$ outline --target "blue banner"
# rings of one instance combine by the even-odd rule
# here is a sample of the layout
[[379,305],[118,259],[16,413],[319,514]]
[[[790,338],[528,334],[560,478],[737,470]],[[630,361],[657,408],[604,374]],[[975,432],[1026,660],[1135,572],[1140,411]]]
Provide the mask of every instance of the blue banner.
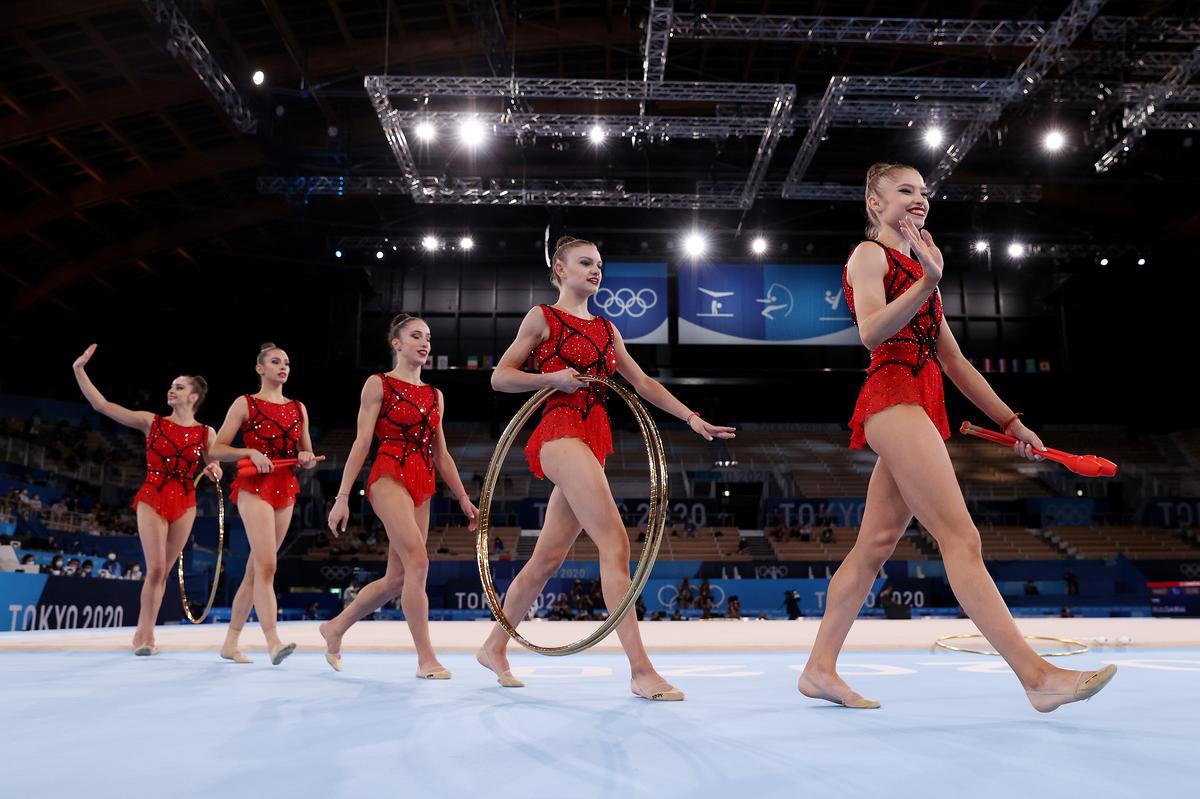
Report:
[[[138,616],[142,581],[21,574],[0,574],[0,631],[118,627],[135,625]],[[159,623],[178,621],[183,616],[178,591],[166,590],[158,619]]]
[[[710,580],[709,584],[712,594],[714,614],[723,616],[727,609],[728,598],[735,595],[740,599],[743,615],[756,615],[760,612],[774,612],[785,608],[787,595],[795,591],[801,612],[807,616],[823,615],[829,583],[829,579],[744,579],[740,580]],[[652,578],[647,583],[642,595],[649,614],[658,611],[672,613],[679,604],[678,597],[679,581]],[[866,602],[866,608],[875,607],[877,594],[885,581],[876,578]],[[698,607],[700,581],[692,581],[693,607]]]
[[766,527],[774,526],[775,514],[778,514],[778,523],[784,526],[803,526],[817,527],[822,516],[830,518],[832,525],[839,527],[860,527],[865,509],[866,498],[767,498],[765,511]]
[[601,289],[589,300],[589,310],[594,314],[605,316],[613,323],[626,343],[668,343],[667,268],[666,263],[605,263]]
[[1152,497],[1146,501],[1142,508],[1142,522],[1156,526],[1171,528],[1187,527],[1191,528],[1200,527],[1200,497]]
[[842,267],[837,265],[699,264],[679,269],[679,343],[684,344],[741,344],[860,345],[860,338],[853,324],[842,290]]

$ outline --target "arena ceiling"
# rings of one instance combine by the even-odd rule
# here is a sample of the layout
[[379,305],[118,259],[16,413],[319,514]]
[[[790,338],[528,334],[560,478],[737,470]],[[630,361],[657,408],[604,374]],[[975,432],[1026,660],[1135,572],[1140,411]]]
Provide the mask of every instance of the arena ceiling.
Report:
[[[7,3],[0,27],[0,273],[10,322],[45,311],[67,317],[118,292],[153,294],[167,277],[205,275],[215,262],[336,268],[336,249],[368,257],[382,239],[411,249],[432,229],[450,238],[469,231],[481,253],[537,261],[546,224],[602,239],[613,254],[673,253],[682,230],[698,225],[714,234],[717,248],[744,255],[745,237],[761,230],[779,252],[842,255],[862,221],[854,199],[866,166],[879,159],[912,162],[934,179],[945,202],[930,223],[961,254],[978,234],[1017,235],[1062,268],[1094,268],[1100,254],[1161,253],[1200,238],[1194,122],[1200,121],[1200,3],[1132,0],[1056,2],[614,2],[319,0],[60,0]],[[387,99],[405,143],[390,140],[363,81],[381,75],[403,87]],[[483,145],[464,147],[455,128],[469,113],[483,125]],[[1047,154],[1041,139],[1053,127],[1065,133],[1063,149]],[[439,139],[421,142],[414,127],[423,118],[436,122]],[[937,149],[924,140],[933,125],[945,136]],[[597,124],[607,134],[599,145],[588,137]]]

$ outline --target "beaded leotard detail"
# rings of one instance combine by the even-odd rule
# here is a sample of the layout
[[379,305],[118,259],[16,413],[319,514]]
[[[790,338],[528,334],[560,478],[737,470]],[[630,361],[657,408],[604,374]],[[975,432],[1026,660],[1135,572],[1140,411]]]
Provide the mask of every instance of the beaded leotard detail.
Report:
[[[541,374],[554,372],[570,367],[582,374],[611,377],[616,373],[617,365],[614,333],[611,322],[600,316],[584,319],[543,304],[541,308],[549,327],[549,335],[532,353],[533,365]],[[572,394],[557,392],[547,400],[540,423],[533,432],[525,450],[533,475],[544,478],[540,462],[540,447],[548,441],[566,437],[580,438],[590,447],[602,465],[607,455],[612,452],[611,432],[606,407],[607,391],[604,386],[589,383]]]

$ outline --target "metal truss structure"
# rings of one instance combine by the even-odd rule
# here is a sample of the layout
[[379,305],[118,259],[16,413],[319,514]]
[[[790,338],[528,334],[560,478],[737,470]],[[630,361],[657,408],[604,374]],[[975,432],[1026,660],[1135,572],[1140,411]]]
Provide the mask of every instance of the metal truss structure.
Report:
[[1149,18],[1105,16],[1099,17],[1094,21],[1090,31],[1092,40],[1100,42],[1120,42],[1129,41],[1176,44],[1192,44],[1200,42],[1200,19],[1194,18],[1166,17]]
[[258,125],[257,119],[243,99],[234,84],[220,66],[196,31],[171,0],[143,0],[143,4],[167,35],[167,50],[185,61],[239,130],[244,133],[255,133]]
[[[601,180],[493,180],[471,179],[445,180],[423,179],[419,190],[433,194],[449,189],[469,199],[468,204],[517,205],[538,202],[549,205],[568,204],[620,207],[740,209],[745,185],[742,181],[696,182],[694,193],[639,193],[626,190],[622,182]],[[258,191],[263,194],[280,194],[292,197],[363,195],[401,195],[411,193],[404,178],[384,176],[311,176],[291,177],[273,176],[258,178]],[[957,185],[945,187],[937,193],[936,200],[954,202],[1031,203],[1041,200],[1042,185],[1003,184]],[[795,199],[846,202],[862,202],[863,187],[836,183],[802,183],[795,189]],[[780,181],[763,181],[759,197],[779,196],[783,188]]]
[[[470,0],[489,19],[481,22],[493,77],[367,76],[365,86],[401,170],[397,178],[354,178],[353,193],[407,191],[417,203],[603,205],[607,206],[750,209],[757,197],[834,200],[862,199],[860,186],[806,182],[804,178],[820,144],[834,127],[900,128],[936,122],[966,122],[966,126],[927,179],[945,198],[1000,202],[1029,202],[1040,196],[1040,187],[941,187],[980,137],[995,124],[1006,106],[1035,92],[1049,94],[1052,102],[1087,103],[1108,99],[1136,105],[1126,116],[1133,137],[1155,127],[1190,128],[1197,122],[1194,111],[1161,110],[1166,100],[1195,102],[1200,89],[1184,85],[1195,70],[1195,59],[1176,52],[1150,52],[1129,56],[1147,73],[1160,67],[1171,70],[1161,82],[1108,86],[1076,80],[1044,80],[1051,68],[1071,70],[1126,54],[1068,49],[1089,25],[1096,41],[1152,40],[1170,43],[1191,42],[1200,34],[1200,24],[1184,19],[1143,19],[1097,16],[1106,0],[1074,0],[1057,21],[863,18],[721,14],[675,14],[672,0],[651,0],[642,47],[642,80],[517,78],[499,60],[507,51],[494,2]],[[484,177],[442,178],[421,176],[403,130],[422,122],[445,128],[456,124],[471,116],[497,134],[527,141],[534,137],[575,138],[588,136],[597,124],[610,136],[640,140],[762,138],[740,190],[726,183],[696,182],[696,193],[628,191],[619,180],[491,180]],[[1030,52],[1010,78],[833,76],[822,98],[796,105],[795,87],[786,84],[689,82],[664,80],[670,38],[702,40],[746,40],[1030,47]],[[536,113],[530,100],[637,101],[638,114]],[[765,181],[778,141],[803,130],[806,134],[784,182]],[[324,178],[297,178],[286,187],[278,177],[260,180],[260,190],[292,194],[337,193]],[[504,100],[506,110],[425,110],[430,99]],[[711,105],[703,115],[658,115],[647,111],[647,102],[662,100]]]
[[[1188,56],[1175,65],[1160,82],[1149,87],[1136,105],[1125,112],[1122,123],[1130,131],[1100,157],[1093,166],[1098,174],[1104,174],[1122,159],[1136,142],[1145,136],[1150,126],[1150,120],[1158,116],[1162,105],[1172,100],[1176,94],[1200,69],[1200,45],[1197,45]],[[1189,121],[1194,123],[1196,114],[1189,114]]]
[[[417,203],[614,205],[624,207],[749,208],[756,197],[774,151],[789,122],[796,88],[789,84],[732,84],[685,82],[609,80],[535,79],[462,77],[368,76],[364,83],[412,197]],[[619,184],[572,181],[529,182],[494,181],[481,178],[422,178],[402,128],[419,117],[392,106],[392,97],[415,99],[438,97],[616,100],[677,100],[735,105],[742,111],[755,104],[770,106],[755,130],[734,116],[665,118],[661,124],[656,116],[622,117],[611,123],[614,133],[660,133],[674,136],[674,129],[692,138],[711,138],[726,135],[761,135],[760,145],[741,193],[707,198],[675,193],[630,193]],[[597,122],[596,115],[546,115],[511,113],[482,116],[499,132],[567,136],[585,135]],[[463,112],[430,112],[429,119],[462,118]]]
[[1059,60],[1070,46],[1097,15],[1106,0],[1074,0],[1055,22],[1018,67],[1013,76],[1011,92],[991,99],[977,118],[968,124],[932,171],[927,180],[928,186],[935,190],[948,178],[982,135],[994,125],[1009,102],[1027,96]]
[[671,21],[670,34],[673,38],[699,40],[802,42],[817,43],[899,44],[920,44],[957,46],[999,46],[1032,47],[1043,37],[1046,23],[1039,21],[893,18],[722,14],[676,14]]

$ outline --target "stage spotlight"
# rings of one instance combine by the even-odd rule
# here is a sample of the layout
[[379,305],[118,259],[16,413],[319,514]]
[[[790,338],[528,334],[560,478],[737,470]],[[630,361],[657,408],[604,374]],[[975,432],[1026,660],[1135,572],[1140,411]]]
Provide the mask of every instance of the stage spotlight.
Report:
[[607,135],[605,130],[600,124],[594,124],[589,131],[588,137],[593,145],[599,145],[603,143]]
[[1056,152],[1062,149],[1066,142],[1065,136],[1060,130],[1051,130],[1043,137],[1043,146],[1046,151],[1051,152]]
[[707,242],[703,236],[698,233],[693,231],[687,235],[684,241],[684,248],[685,252],[688,256],[693,258],[698,257],[704,253],[707,248]]
[[765,253],[767,249],[767,241],[761,236],[756,238],[752,241],[751,248],[752,252],[757,255],[761,255]]
[[252,80],[255,85],[260,86],[264,83],[265,79],[265,73],[261,70],[256,70],[252,75]]
[[376,258],[380,260],[384,258],[384,254],[382,250],[380,250],[376,252]]
[[465,236],[460,239],[458,245],[460,250],[467,251],[473,249],[474,244],[473,239],[469,236]]
[[1007,252],[1010,258],[1021,258],[1025,256],[1026,252],[1026,246],[1018,242],[1013,242],[1008,245]]
[[1099,265],[1103,267],[1108,266],[1110,260],[1106,257],[1102,257],[1099,261]]
[[334,251],[335,258],[339,258],[339,259],[343,257],[343,252],[339,249],[338,249]]
[[469,147],[473,148],[478,146],[482,143],[484,136],[484,131],[477,119],[468,119],[462,123],[459,130],[461,140]]
[[982,253],[986,252],[989,248],[989,243],[985,240],[978,240],[974,243],[973,248],[976,253]]
[[944,133],[941,128],[934,126],[926,129],[923,138],[927,145],[933,148],[939,147],[942,143],[944,139]]
[[1137,261],[1137,265],[1140,266],[1145,266],[1147,262],[1145,258],[1139,258]]
[[433,141],[436,136],[436,128],[429,122],[423,121],[416,126],[415,131],[417,138],[422,141],[427,142]]
[[422,245],[425,250],[431,252],[437,250],[440,246],[441,242],[435,235],[429,234],[422,238]]

